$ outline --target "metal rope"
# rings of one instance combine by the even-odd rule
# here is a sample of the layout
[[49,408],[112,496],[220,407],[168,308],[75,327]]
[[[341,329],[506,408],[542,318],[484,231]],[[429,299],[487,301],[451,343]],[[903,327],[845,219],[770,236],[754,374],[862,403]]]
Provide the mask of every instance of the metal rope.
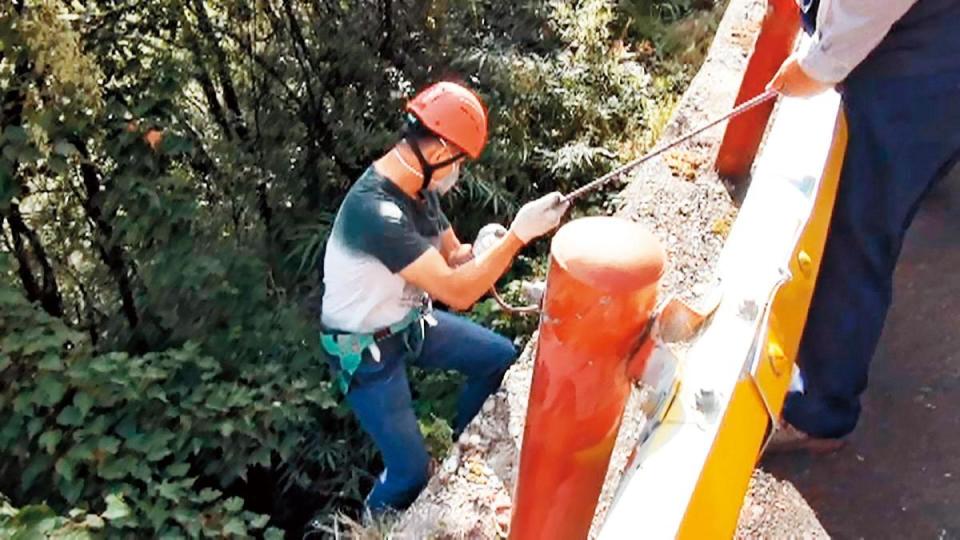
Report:
[[[568,203],[592,191],[597,189],[648,161],[713,127],[725,121],[738,116],[778,96],[777,90],[769,89],[762,93],[732,109],[723,115],[708,122],[694,129],[642,156],[625,164],[602,176],[570,192],[562,197],[561,202]],[[540,305],[514,306],[507,303],[499,294],[494,285],[491,289],[491,294],[499,306],[506,311],[513,314],[529,314],[540,310]]]

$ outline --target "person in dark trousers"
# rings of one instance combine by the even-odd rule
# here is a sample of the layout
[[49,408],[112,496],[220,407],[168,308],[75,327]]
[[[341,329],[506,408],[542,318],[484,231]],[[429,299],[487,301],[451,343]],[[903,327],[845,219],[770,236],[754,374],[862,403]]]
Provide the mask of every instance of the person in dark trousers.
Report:
[[457,406],[454,435],[460,434],[498,386],[517,356],[512,341],[462,317],[432,308],[431,298],[460,311],[470,307],[491,288],[526,244],[557,227],[568,205],[556,191],[520,207],[509,229],[495,224],[484,227],[473,245],[461,243],[440,206],[440,197],[454,188],[465,159],[478,159],[488,139],[487,111],[477,94],[459,83],[439,82],[422,91],[407,104],[406,130],[401,140],[374,162],[351,187],[338,211],[324,255],[324,288],[321,311],[322,344],[347,403],[382,455],[384,466],[365,502],[369,515],[409,506],[429,481],[430,459],[413,410],[406,366],[462,372],[467,378]]
[[860,396],[866,389],[869,367],[891,303],[893,271],[907,230],[923,197],[960,159],[960,0],[800,0],[805,27],[812,35],[809,47],[788,58],[769,85],[785,96],[805,97],[836,87],[841,94],[850,135],[820,272],[798,356],[801,390],[787,394],[781,428],[774,436],[769,449],[827,451],[838,449],[856,425],[861,411]]

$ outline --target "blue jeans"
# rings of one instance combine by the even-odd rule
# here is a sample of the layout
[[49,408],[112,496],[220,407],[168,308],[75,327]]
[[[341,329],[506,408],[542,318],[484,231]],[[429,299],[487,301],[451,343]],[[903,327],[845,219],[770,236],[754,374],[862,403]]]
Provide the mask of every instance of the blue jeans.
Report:
[[365,351],[362,363],[355,374],[347,398],[362,427],[371,437],[381,453],[385,468],[376,481],[365,503],[374,514],[389,509],[403,509],[413,502],[428,481],[429,457],[413,410],[407,372],[407,362],[426,369],[455,370],[468,377],[459,398],[454,429],[459,434],[479,411],[487,397],[498,389],[505,373],[518,355],[511,341],[466,319],[443,312],[434,311],[438,324],[433,327],[426,325],[420,355],[411,359],[402,336],[394,336],[379,343],[382,359],[377,363]]
[[849,130],[849,140],[822,264],[798,356],[805,392],[788,394],[783,417],[800,430],[818,437],[840,438],[853,430],[860,416],[860,394],[866,389],[869,365],[879,339],[892,298],[893,273],[904,237],[924,195],[960,159],[960,71],[921,77],[847,80],[842,91]]

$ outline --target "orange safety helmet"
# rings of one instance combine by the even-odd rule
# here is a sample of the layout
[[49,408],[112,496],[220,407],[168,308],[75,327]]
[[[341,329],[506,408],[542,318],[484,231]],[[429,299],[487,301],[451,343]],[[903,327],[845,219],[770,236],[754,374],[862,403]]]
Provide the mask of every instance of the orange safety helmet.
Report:
[[486,108],[478,95],[466,87],[457,83],[444,81],[436,83],[422,91],[407,103],[406,110],[417,118],[425,128],[440,137],[456,145],[474,159],[479,157],[487,141],[488,130],[487,126],[488,116]]

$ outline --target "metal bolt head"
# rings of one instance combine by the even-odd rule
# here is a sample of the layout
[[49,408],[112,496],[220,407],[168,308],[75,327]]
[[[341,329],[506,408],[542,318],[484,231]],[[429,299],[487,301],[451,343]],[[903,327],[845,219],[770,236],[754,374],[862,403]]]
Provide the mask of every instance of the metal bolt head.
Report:
[[799,269],[804,276],[809,278],[812,274],[813,270],[813,264],[812,259],[806,251],[802,250],[797,254],[797,261]]
[[770,341],[767,346],[767,356],[776,375],[780,375],[787,367],[787,357],[780,344],[774,341]]
[[716,393],[713,389],[707,388],[701,388],[697,393],[695,398],[696,400],[696,406],[698,410],[706,416],[709,416],[717,409],[718,401]]

